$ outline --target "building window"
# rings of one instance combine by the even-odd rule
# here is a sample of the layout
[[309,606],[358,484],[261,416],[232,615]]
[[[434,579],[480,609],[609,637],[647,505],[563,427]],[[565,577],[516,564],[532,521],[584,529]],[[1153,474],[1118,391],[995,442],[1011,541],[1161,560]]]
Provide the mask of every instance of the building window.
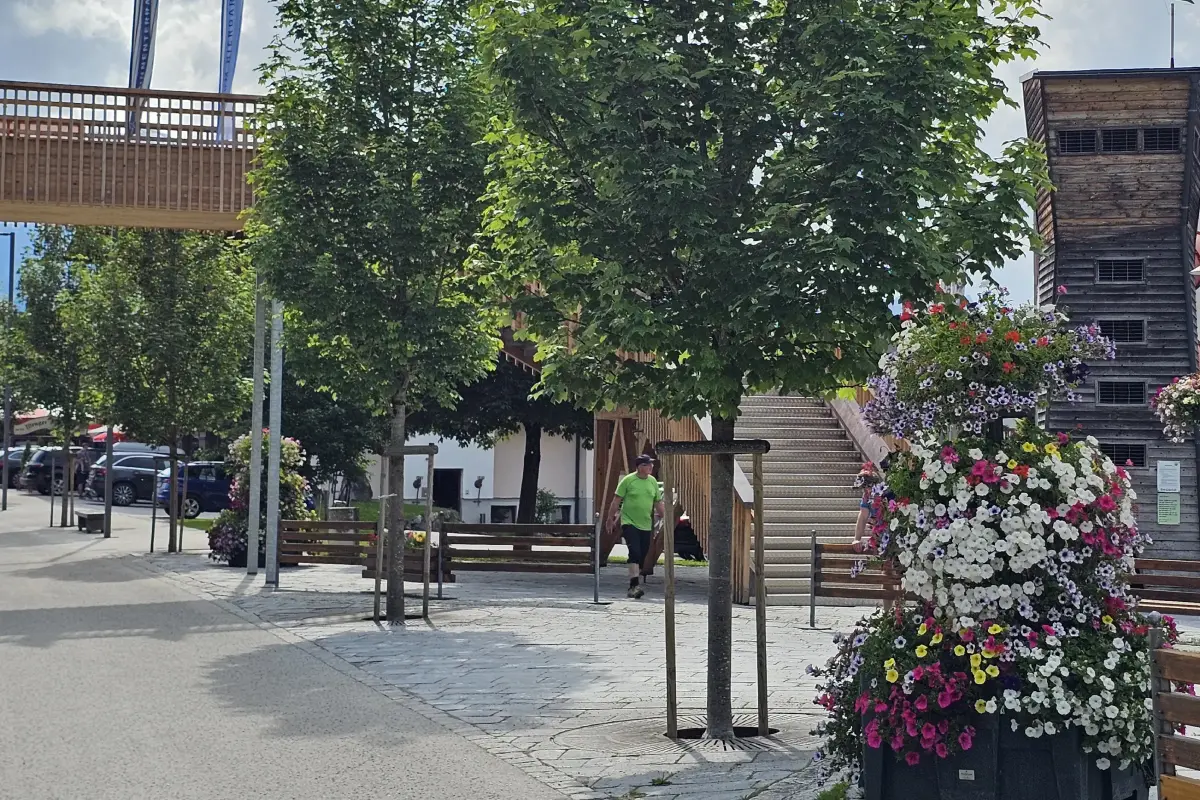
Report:
[[1146,467],[1146,445],[1140,445],[1117,443],[1101,443],[1100,448],[1113,462],[1119,466]]
[[1146,386],[1143,382],[1107,381],[1097,381],[1097,402],[1102,405],[1141,406],[1146,404]]
[[517,507],[509,505],[502,506],[494,505],[490,507],[490,513],[491,523],[496,524],[509,524],[515,522],[517,513]]
[[1097,283],[1139,283],[1145,281],[1145,265],[1143,259],[1102,259],[1097,261]]
[[1098,325],[1102,334],[1116,343],[1145,343],[1145,320],[1099,320]]
[[1143,131],[1144,147],[1145,152],[1176,152],[1180,151],[1181,137],[1179,128],[1148,128]]
[[1102,152],[1112,153],[1117,152],[1138,152],[1138,129],[1132,128],[1130,129],[1107,129],[1101,131]]
[[1097,152],[1097,130],[1064,130],[1057,132],[1058,139],[1059,153],[1064,155],[1093,153]]

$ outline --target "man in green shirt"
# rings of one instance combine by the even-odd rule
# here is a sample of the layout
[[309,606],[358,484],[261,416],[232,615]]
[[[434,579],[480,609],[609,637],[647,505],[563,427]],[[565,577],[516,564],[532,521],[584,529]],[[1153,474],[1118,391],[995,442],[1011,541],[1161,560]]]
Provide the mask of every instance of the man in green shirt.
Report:
[[627,475],[618,483],[612,505],[610,524],[616,526],[618,518],[622,527],[622,534],[628,547],[629,555],[628,561],[630,581],[627,596],[633,598],[641,598],[644,593],[639,583],[642,565],[650,551],[656,513],[660,520],[665,520],[665,508],[662,487],[652,474],[654,461],[649,455],[640,455],[636,461],[636,471]]

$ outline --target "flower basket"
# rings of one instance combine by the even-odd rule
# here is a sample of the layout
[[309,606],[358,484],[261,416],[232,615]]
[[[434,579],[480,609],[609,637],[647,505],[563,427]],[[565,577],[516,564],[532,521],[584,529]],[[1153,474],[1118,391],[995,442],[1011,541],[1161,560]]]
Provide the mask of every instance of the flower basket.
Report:
[[1164,434],[1174,442],[1180,442],[1192,435],[1200,421],[1200,374],[1194,374],[1181,378],[1176,378],[1171,384],[1161,387],[1151,400],[1151,406],[1163,426]]
[[1152,772],[1150,765],[1100,770],[1083,751],[1080,733],[1077,729],[1035,739],[1011,730],[1004,716],[991,715],[980,719],[971,749],[943,759],[924,761],[913,767],[900,760],[886,747],[879,749],[865,748],[863,754],[863,784],[865,800],[1147,800]]

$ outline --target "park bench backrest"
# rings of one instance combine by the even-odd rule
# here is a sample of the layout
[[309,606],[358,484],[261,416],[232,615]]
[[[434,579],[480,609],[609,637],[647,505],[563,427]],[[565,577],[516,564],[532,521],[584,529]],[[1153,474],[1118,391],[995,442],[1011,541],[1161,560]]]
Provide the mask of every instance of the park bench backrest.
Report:
[[552,524],[479,524],[446,522],[442,524],[440,536],[455,571],[474,571],[564,573],[591,573],[594,567],[595,527],[590,525]]
[[[1159,780],[1158,789],[1160,798],[1184,800],[1200,797],[1200,780],[1175,775],[1176,767],[1200,770],[1200,740],[1178,734],[1175,729],[1181,725],[1192,727],[1200,725],[1200,698],[1181,692],[1173,692],[1173,683],[1200,683],[1200,653],[1155,647],[1152,651],[1152,679],[1153,707],[1156,729],[1155,752],[1155,765]],[[1152,645],[1158,645],[1162,636],[1155,630],[1152,634]]]
[[1131,579],[1131,588],[1134,595],[1139,598],[1138,608],[1143,611],[1157,611],[1169,613],[1200,613],[1200,560],[1135,559],[1135,573]]
[[820,597],[858,599],[893,603],[902,597],[898,577],[870,564],[871,556],[854,548],[852,544],[821,544],[813,533],[811,547],[812,552],[810,574],[810,626],[815,628],[816,598]]
[[344,521],[284,520],[280,522],[279,545],[279,563],[287,565],[312,564],[335,564],[361,566],[373,549],[372,545],[376,524],[371,522]]

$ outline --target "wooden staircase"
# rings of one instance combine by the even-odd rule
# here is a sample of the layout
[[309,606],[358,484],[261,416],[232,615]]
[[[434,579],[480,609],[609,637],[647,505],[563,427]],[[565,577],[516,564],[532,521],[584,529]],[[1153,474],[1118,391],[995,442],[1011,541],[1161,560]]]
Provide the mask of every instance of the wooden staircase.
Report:
[[[791,396],[761,395],[743,397],[736,433],[738,438],[762,438],[771,442],[771,451],[763,457],[764,506],[765,578],[768,605],[808,605],[811,558],[811,535],[815,530],[820,542],[849,543],[853,536],[860,494],[852,485],[864,459],[829,408],[822,400]],[[739,465],[749,478],[752,468],[751,457],[738,457]]]

